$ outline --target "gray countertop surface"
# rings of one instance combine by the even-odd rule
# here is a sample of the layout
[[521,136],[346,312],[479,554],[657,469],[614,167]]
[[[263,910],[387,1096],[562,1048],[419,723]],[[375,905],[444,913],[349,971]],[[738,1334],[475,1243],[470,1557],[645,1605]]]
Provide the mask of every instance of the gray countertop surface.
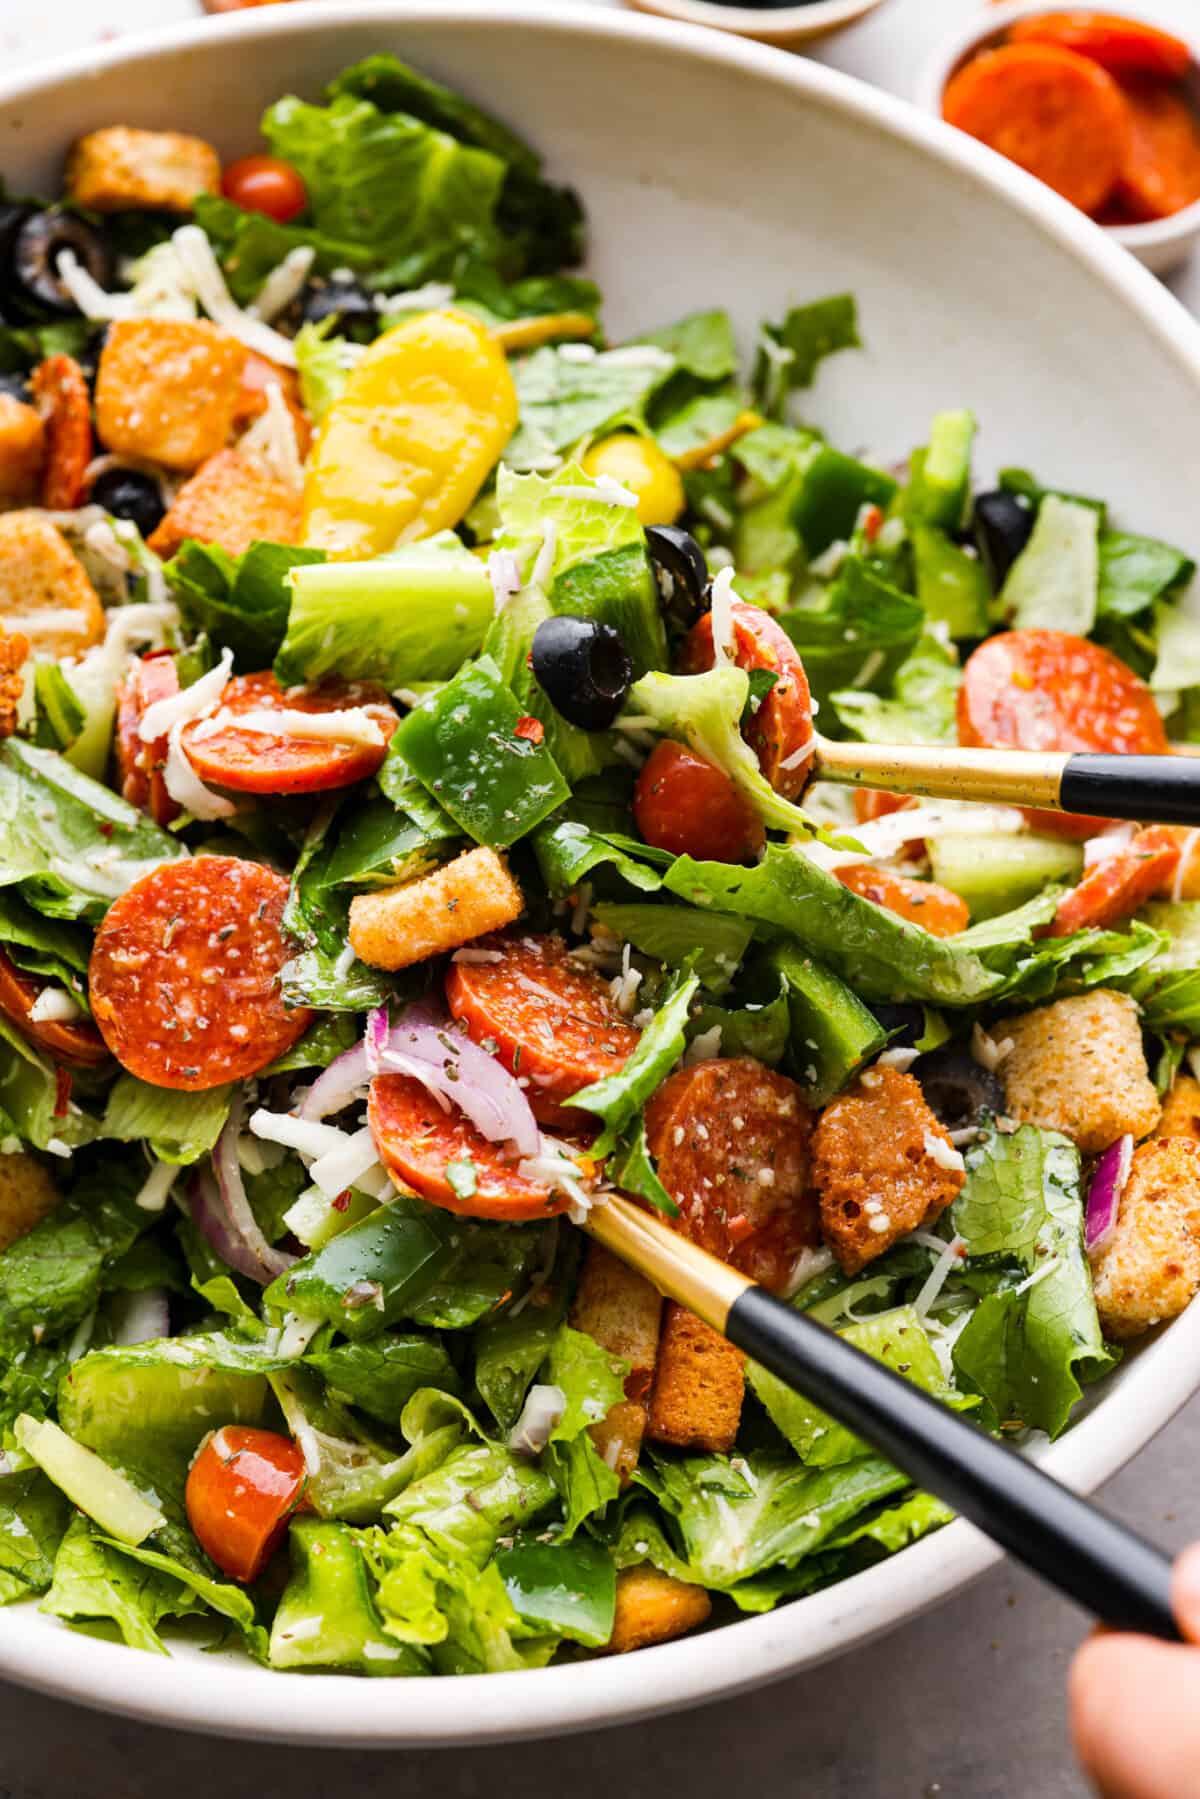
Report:
[[[0,1683],[0,1799],[276,1799],[391,1799],[396,1792],[459,1799],[519,1793],[527,1799],[659,1799],[664,1793],[698,1799],[803,1794],[805,1799],[1064,1799],[1087,1791],[1071,1760],[1063,1689],[1071,1654],[1087,1625],[1078,1613],[1006,1565],[936,1610],[870,1647],[748,1697],[630,1728],[517,1747],[374,1754],[227,1743],[101,1716]],[[1107,1507],[1171,1550],[1200,1533],[1194,1473],[1200,1462],[1199,1397],[1104,1492]],[[196,16],[194,0],[0,0],[0,54],[5,68],[134,29]],[[909,92],[928,49],[961,18],[970,0],[894,0],[873,19],[819,48],[820,58],[900,92]],[[1146,8],[1169,25],[1195,28],[1194,0],[1163,0]],[[1185,303],[1200,311],[1200,265],[1195,261],[1170,283]]]
[[[528,1799],[652,1799],[684,1794],[694,1799],[803,1794],[805,1799],[1065,1799],[1087,1791],[1070,1758],[1063,1694],[1070,1657],[1087,1624],[1076,1611],[1006,1565],[943,1606],[857,1653],[731,1702],[622,1729],[511,1747],[378,1754],[229,1743],[104,1717],[0,1684],[0,1799],[276,1799],[392,1799],[398,1792],[461,1799],[518,1793]],[[1195,1470],[1200,1463],[1200,1402],[1198,1398],[1103,1493],[1108,1508],[1172,1550],[1196,1534]],[[321,1703],[320,1681],[313,1681],[313,1707]]]

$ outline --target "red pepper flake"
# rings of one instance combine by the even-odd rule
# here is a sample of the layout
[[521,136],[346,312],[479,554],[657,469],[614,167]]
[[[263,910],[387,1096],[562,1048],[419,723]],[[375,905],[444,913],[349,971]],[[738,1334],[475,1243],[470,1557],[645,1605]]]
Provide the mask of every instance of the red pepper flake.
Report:
[[331,1202],[333,1209],[341,1214],[349,1209],[351,1201],[351,1189],[346,1189],[337,1195]]
[[862,520],[862,530],[864,538],[868,544],[874,543],[882,526],[884,516],[880,507],[870,503],[864,509]]
[[535,717],[528,715],[522,715],[517,722],[514,733],[517,738],[526,740],[534,744],[541,744],[545,735],[543,723]]
[[744,1214],[739,1214],[727,1222],[727,1232],[730,1243],[735,1247],[746,1240],[753,1232],[753,1226],[749,1218]]
[[111,822],[103,821],[98,821],[98,828],[101,835],[107,838],[111,837],[115,827]]
[[68,1113],[69,1104],[72,1087],[72,1076],[69,1070],[58,1064],[55,1069],[56,1093],[53,1114],[55,1118],[65,1117]]

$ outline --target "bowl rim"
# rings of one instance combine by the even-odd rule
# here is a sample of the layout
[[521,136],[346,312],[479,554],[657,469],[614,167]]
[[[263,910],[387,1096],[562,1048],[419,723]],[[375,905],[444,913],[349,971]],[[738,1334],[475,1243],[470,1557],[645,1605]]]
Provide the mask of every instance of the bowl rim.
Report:
[[[308,1676],[259,1669],[241,1658],[158,1658],[67,1630],[23,1605],[0,1610],[0,1677],[92,1708],[195,1731],[257,1740],[383,1748],[481,1744],[597,1728],[726,1698],[862,1644],[923,1611],[996,1564],[1002,1552],[961,1519],[878,1566],[779,1610],[629,1656],[506,1674],[375,1682],[329,1673],[315,1690]],[[276,46],[294,36],[330,36],[333,61],[338,35],[353,24],[393,31],[430,24],[471,35],[526,29],[586,42],[612,38],[655,45],[680,61],[727,66],[846,116],[867,129],[914,147],[1007,202],[1121,300],[1200,394],[1200,326],[1156,280],[1065,201],[1017,167],[940,121],[847,75],[740,37],[584,6],[549,17],[536,0],[313,0],[302,9],[265,8],[177,25],[34,65],[0,79],[0,106],[35,103],[64,80],[87,78],[216,42],[235,50]],[[1103,1399],[1054,1445],[1033,1452],[1068,1484],[1086,1493],[1105,1480],[1159,1430],[1200,1385],[1200,1305],[1195,1305],[1129,1361],[1120,1374],[1123,1431]]]
[[[918,74],[914,98],[925,111],[940,119],[943,92],[951,75],[972,52],[990,42],[1019,19],[1063,10],[1051,0],[1007,0],[956,25],[933,49]],[[1135,254],[1178,243],[1200,234],[1200,199],[1164,218],[1129,224],[1097,224],[1102,233]],[[1154,25],[1187,43],[1192,53],[1192,74],[1200,83],[1200,38],[1182,33],[1153,16],[1153,9],[1119,0],[1120,16]]]
[[795,4],[777,7],[738,4],[738,0],[622,0],[637,11],[698,26],[705,26],[734,35],[744,35],[763,40],[789,38],[797,40],[814,38],[860,20],[883,4],[886,0],[800,0]]

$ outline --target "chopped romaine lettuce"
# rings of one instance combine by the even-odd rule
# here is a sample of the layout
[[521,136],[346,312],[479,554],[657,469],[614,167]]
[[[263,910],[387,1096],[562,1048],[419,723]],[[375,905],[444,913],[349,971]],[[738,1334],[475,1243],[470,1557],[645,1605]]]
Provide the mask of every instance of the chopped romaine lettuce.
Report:
[[311,557],[290,574],[291,602],[285,637],[275,659],[275,671],[282,685],[311,682],[331,673],[345,679],[378,681],[390,691],[427,681],[448,679],[479,646],[492,615],[494,598],[484,563],[465,549],[452,532],[445,532],[369,562],[325,561]]

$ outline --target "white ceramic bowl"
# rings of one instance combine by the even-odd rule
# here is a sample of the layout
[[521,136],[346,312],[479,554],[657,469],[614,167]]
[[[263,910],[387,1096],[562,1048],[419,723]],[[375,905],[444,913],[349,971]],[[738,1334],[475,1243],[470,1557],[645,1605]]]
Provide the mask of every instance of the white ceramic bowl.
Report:
[[[263,106],[289,88],[312,95],[344,63],[387,47],[498,109],[546,150],[552,170],[584,191],[593,225],[593,269],[605,289],[608,327],[617,336],[710,304],[730,307],[747,347],[754,322],[796,299],[855,289],[868,348],[825,369],[808,409],[842,443],[896,456],[921,439],[934,409],[970,403],[980,415],[982,470],[1021,461],[1074,490],[1107,495],[1130,525],[1200,549],[1195,503],[1196,419],[1200,412],[1200,329],[1150,277],[1071,208],[1008,163],[917,111],[821,67],[738,40],[581,7],[552,20],[523,0],[449,0],[445,5],[335,0],[335,4],[271,7],[96,51],[0,83],[0,167],[14,190],[53,190],[67,143],[81,130],[116,122],[199,131],[229,155],[251,150]],[[0,1674],[52,1693],[163,1723],[234,1735],[371,1746],[489,1741],[599,1726],[734,1693],[859,1645],[949,1594],[999,1558],[970,1526],[959,1522],[876,1568],[774,1613],[630,1656],[535,1672],[446,1680],[374,1681],[268,1673],[240,1658],[181,1650],[167,1661],[70,1632],[30,1607],[0,1609]],[[1095,1390],[1087,1415],[1044,1457],[1050,1469],[1079,1490],[1091,1490],[1137,1451],[1200,1384],[1200,1305]]]
[[793,48],[831,34],[863,18],[882,4],[884,0],[809,0],[805,3],[777,7],[715,3],[711,0],[623,0],[631,8],[687,24],[705,26],[763,43]]
[[[1008,0],[1007,4],[990,6],[985,12],[977,12],[939,44],[922,69],[915,96],[918,104],[938,118],[942,117],[942,98],[946,85],[958,68],[981,50],[992,47],[1017,19],[1057,9],[1043,0]],[[1177,267],[1200,245],[1200,200],[1167,217],[1145,223],[1097,227],[1151,270],[1162,275]],[[1179,36],[1174,24],[1155,18],[1152,11],[1120,1],[1111,9],[1126,17],[1143,18]],[[1185,81],[1193,100],[1200,108],[1200,49],[1194,49],[1192,63]]]

